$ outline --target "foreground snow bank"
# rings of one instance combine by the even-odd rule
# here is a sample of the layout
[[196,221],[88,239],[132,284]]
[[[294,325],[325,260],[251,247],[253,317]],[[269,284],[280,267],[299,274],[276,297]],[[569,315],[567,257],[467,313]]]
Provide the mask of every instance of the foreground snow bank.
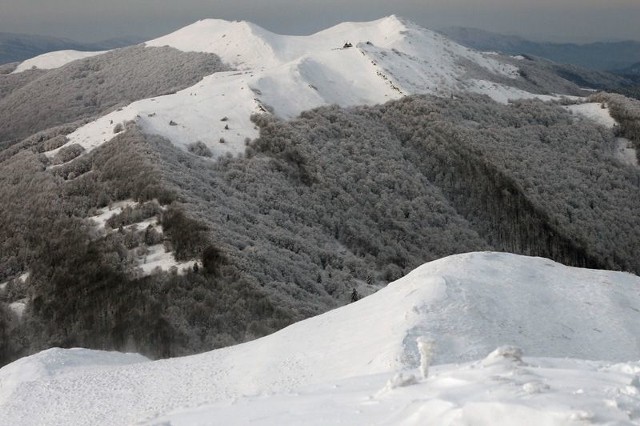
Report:
[[237,425],[241,424],[270,425],[302,424],[307,425],[453,425],[460,426],[617,424],[630,425],[640,423],[640,363],[614,364],[564,359],[509,357],[510,347],[506,352],[500,348],[481,361],[459,365],[437,366],[427,380],[416,379],[416,374],[410,372],[402,375],[404,382],[398,382],[398,375],[390,380],[388,374],[365,376],[306,388],[294,393],[246,397],[188,410],[178,411],[150,421],[148,425]]
[[[560,378],[548,385],[554,391],[539,397],[538,413],[547,412],[559,404],[559,420],[550,417],[549,424],[567,422],[566,412],[580,420],[584,413],[567,409],[573,402],[566,399],[574,390],[583,407],[590,405],[589,386],[599,386],[596,397],[616,413],[637,410],[637,394],[633,394],[640,356],[640,278],[631,274],[565,267],[549,260],[501,253],[469,253],[428,263],[373,295],[358,302],[293,325],[277,333],[249,343],[189,357],[104,368],[67,368],[60,362],[57,375],[39,374],[3,393],[0,402],[0,424],[125,424],[157,418],[171,412],[185,413],[194,407],[213,404],[216,412],[245,396],[279,393],[269,404],[282,408],[291,398],[306,406],[309,424],[327,414],[327,423],[339,418],[328,412],[340,405],[353,411],[364,410],[367,395],[375,395],[399,371],[417,371],[420,361],[417,338],[435,342],[433,365],[476,361],[502,345],[515,345],[532,357],[563,357],[609,361],[604,362],[524,360],[528,364],[541,366],[524,379],[516,377],[522,367],[515,354],[509,358],[517,364],[511,372],[490,372],[509,351],[495,354],[488,361],[460,366],[431,367],[427,381],[416,385],[421,390],[395,405],[399,418],[387,418],[389,422],[423,423],[442,412],[434,424],[458,421],[463,403],[468,416],[487,416],[493,408],[499,420],[504,412],[515,412],[525,419],[529,411],[519,405],[525,401],[528,390],[540,389],[555,374],[563,374],[567,385]],[[0,383],[18,374],[47,355],[46,351],[0,369]],[[367,409],[372,417],[362,418],[361,423],[384,421],[374,406],[382,402],[373,400]],[[622,376],[604,374],[610,361],[624,361]],[[268,418],[294,423],[299,419],[272,411]],[[242,400],[257,410],[266,410],[268,404],[252,403],[257,397]],[[632,402],[613,398],[624,387]],[[438,376],[442,378],[437,386],[426,389]],[[87,363],[92,363],[93,351],[86,351]],[[447,386],[456,391],[447,400]],[[473,375],[476,369],[485,369],[486,374]],[[348,405],[355,397],[360,404]],[[485,396],[495,389],[494,397]],[[395,384],[413,381],[395,380]]]

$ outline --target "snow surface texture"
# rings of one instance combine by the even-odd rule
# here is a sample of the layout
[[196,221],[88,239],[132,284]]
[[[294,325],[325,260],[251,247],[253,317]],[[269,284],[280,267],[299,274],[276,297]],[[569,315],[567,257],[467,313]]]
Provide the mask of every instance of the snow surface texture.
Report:
[[514,359],[499,356],[500,349],[481,361],[460,365],[447,365],[434,368],[427,380],[416,379],[416,371],[389,378],[389,374],[362,376],[330,384],[311,386],[293,393],[246,397],[188,410],[178,411],[146,423],[150,425],[274,425],[434,425],[443,426],[486,425],[490,426],[615,424],[620,425],[633,425],[640,421],[640,390],[638,386],[639,363],[611,365],[606,363],[537,358]]
[[17,67],[11,74],[14,74],[33,69],[40,69],[45,70],[59,68],[73,61],[99,55],[107,52],[105,51],[100,51],[92,52],[68,50],[63,50],[43,54],[22,62]]
[[[113,363],[121,366],[66,368],[61,364],[79,354],[55,348],[23,359],[0,369],[0,424],[128,424],[147,421],[151,424],[338,424],[455,424],[459,425],[532,424],[636,424],[640,419],[640,336],[640,277],[625,273],[569,268],[545,259],[490,252],[451,256],[425,265],[363,300],[293,325],[277,333],[255,341],[194,356],[127,365],[131,355],[112,353]],[[435,343],[428,379],[421,378],[417,338]],[[521,359],[520,349],[503,348],[487,357],[496,347],[518,345],[529,358]],[[83,351],[83,363],[93,364],[93,351]],[[534,357],[573,358],[563,360]]]
[[[200,21],[161,38],[147,42],[146,46],[170,46],[183,51],[215,53],[225,62],[238,70],[211,75],[192,87],[171,95],[139,101],[88,124],[69,135],[69,144],[77,143],[89,151],[114,137],[114,126],[129,121],[136,121],[145,132],[163,135],[182,148],[199,141],[207,145],[215,157],[228,153],[235,155],[244,151],[246,138],[253,139],[259,134],[250,119],[251,114],[269,111],[283,118],[291,118],[308,109],[331,104],[346,106],[379,104],[411,94],[437,94],[446,96],[453,92],[469,90],[486,93],[501,101],[535,96],[523,91],[492,83],[489,89],[470,77],[462,62],[472,62],[486,73],[509,79],[518,77],[518,69],[495,58],[463,47],[438,34],[404,21],[393,15],[373,22],[357,23],[344,23],[309,36],[287,36],[274,34],[248,22],[230,22],[212,19]],[[344,48],[347,41],[353,46]]]

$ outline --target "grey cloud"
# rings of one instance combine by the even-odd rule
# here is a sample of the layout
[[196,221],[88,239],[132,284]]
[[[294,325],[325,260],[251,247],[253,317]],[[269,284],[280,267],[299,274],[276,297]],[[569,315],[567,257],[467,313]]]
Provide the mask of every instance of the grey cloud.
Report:
[[202,18],[242,19],[254,22],[272,31],[285,34],[307,34],[346,20],[370,20],[394,13],[403,16],[429,28],[436,28],[453,25],[469,26],[540,39],[563,41],[582,41],[624,39],[640,39],[640,3],[636,0],[544,0],[485,0],[481,2],[474,0],[400,0],[392,2],[380,0],[323,1],[299,0],[274,0],[270,1],[248,0],[112,0],[108,2],[92,0],[22,0],[4,2],[0,6],[0,31],[31,33],[69,37],[82,41],[92,41],[125,35],[158,36]]

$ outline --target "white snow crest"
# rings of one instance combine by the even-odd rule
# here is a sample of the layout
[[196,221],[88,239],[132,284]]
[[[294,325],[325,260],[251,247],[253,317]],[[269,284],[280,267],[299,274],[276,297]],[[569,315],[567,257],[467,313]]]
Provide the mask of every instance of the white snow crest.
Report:
[[230,402],[222,402],[193,409],[178,410],[150,421],[148,425],[170,424],[174,426],[193,425],[236,424],[276,425],[289,424],[322,425],[344,424],[355,425],[406,425],[484,426],[543,425],[559,426],[588,424],[605,425],[635,425],[640,421],[640,401],[637,388],[629,384],[633,381],[630,375],[606,371],[606,363],[566,359],[526,358],[524,364],[506,362],[480,368],[476,363],[438,366],[427,380],[418,381],[411,373],[400,373],[387,380],[389,376],[383,374],[343,380],[332,385],[312,386],[295,393],[243,397]]
[[[487,252],[453,256],[428,263],[374,294],[347,306],[290,326],[274,334],[252,342],[199,355],[128,365],[75,369],[54,361],[57,374],[51,375],[29,367],[47,352],[32,356],[0,369],[0,383],[15,383],[1,392],[0,424],[24,425],[37,418],[39,424],[129,424],[148,420],[152,424],[338,424],[437,424],[452,425],[539,424],[563,425],[585,420],[597,424],[637,424],[640,420],[638,309],[640,305],[640,278],[631,274],[566,267],[546,259]],[[436,344],[420,347],[416,339],[422,336]],[[91,364],[93,351],[86,351],[87,365]],[[421,359],[429,374],[420,375]],[[29,383],[20,379],[23,367]]]
[[68,50],[62,50],[43,54],[22,62],[18,66],[11,74],[14,74],[33,69],[39,69],[46,70],[59,68],[73,61],[99,55],[108,52],[106,51],[96,51],[92,52]]
[[31,356],[20,359],[0,369],[0,407],[10,399],[16,389],[23,384],[42,382],[54,377],[61,376],[80,371],[91,371],[105,369],[110,367],[134,364],[149,361],[146,357],[138,354],[130,354],[82,349],[83,348],[68,349],[52,348]]

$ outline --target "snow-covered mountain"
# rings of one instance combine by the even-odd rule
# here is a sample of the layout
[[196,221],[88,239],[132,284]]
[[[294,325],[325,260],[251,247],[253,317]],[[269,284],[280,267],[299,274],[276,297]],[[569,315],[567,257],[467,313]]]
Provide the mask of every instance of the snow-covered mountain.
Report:
[[[151,361],[141,355],[74,349],[48,349],[0,368],[0,424],[261,424],[399,424],[564,424],[575,422],[634,424],[640,417],[640,314],[640,278],[627,273],[568,268],[550,260],[489,252],[504,250],[547,256],[573,265],[638,271],[638,220],[637,104],[603,94],[577,105],[507,101],[525,98],[552,99],[585,92],[533,60],[476,52],[393,15],[370,23],[345,23],[309,36],[280,36],[249,23],[204,20],[143,45],[106,52],[55,52],[36,57],[0,74],[0,216],[6,226],[0,227],[0,363],[57,345],[138,351],[153,358],[191,354],[250,340],[346,303],[353,290],[368,297],[251,342],[188,357]],[[435,366],[426,380],[418,370],[427,354]],[[435,345],[432,353],[420,353],[418,340]],[[472,253],[448,257],[409,271],[427,260],[464,252]]]
[[[0,368],[0,424],[7,424],[158,424],[401,424],[536,424],[633,424],[640,419],[640,339],[638,335],[640,300],[640,277],[625,273],[569,268],[545,259],[488,252],[457,255],[428,263],[373,295],[358,302],[293,325],[277,333],[252,342],[199,355],[152,362],[134,355],[75,349],[51,349]],[[422,361],[416,342],[420,338],[434,343],[432,371],[425,381],[418,371]]]
[[[344,23],[309,36],[289,36],[274,34],[248,22],[231,22],[213,19],[202,20],[168,35],[145,43],[150,47],[169,46],[182,51],[214,53],[236,70],[210,75],[195,85],[172,95],[142,100],[85,125],[69,136],[70,144],[76,143],[90,150],[113,138],[114,123],[134,121],[148,133],[163,135],[182,148],[197,141],[202,142],[216,155],[243,152],[246,138],[255,139],[257,131],[250,119],[252,114],[270,111],[283,118],[291,118],[306,110],[325,105],[335,104],[346,106],[379,104],[411,94],[436,94],[444,96],[463,91],[484,93],[503,103],[510,99],[542,97],[523,90],[523,80],[516,65],[497,56],[477,52],[450,41],[441,35],[394,16],[375,21],[360,23]],[[18,67],[18,71],[39,64],[49,67],[59,59],[60,54],[49,54]]]

